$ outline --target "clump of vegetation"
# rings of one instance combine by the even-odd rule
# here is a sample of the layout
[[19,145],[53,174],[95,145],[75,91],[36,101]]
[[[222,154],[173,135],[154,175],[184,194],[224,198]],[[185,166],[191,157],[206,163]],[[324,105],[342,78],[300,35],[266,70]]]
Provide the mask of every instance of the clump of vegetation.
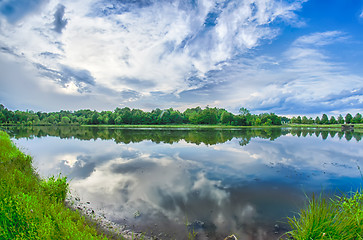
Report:
[[298,217],[289,218],[289,223],[292,229],[292,230],[286,234],[291,238],[296,240],[319,239],[343,239],[348,240],[359,239],[363,239],[363,195],[359,190],[349,196],[337,197],[333,199],[326,199],[321,197],[317,198],[313,196],[309,202],[307,207],[301,211]]
[[63,204],[68,190],[68,185],[65,177],[60,177],[56,178],[52,177],[47,180],[41,180],[35,174],[31,165],[32,159],[20,151],[11,141],[8,135],[4,132],[0,130],[0,239],[107,239],[102,234],[98,233],[92,224],[77,212],[70,210]]

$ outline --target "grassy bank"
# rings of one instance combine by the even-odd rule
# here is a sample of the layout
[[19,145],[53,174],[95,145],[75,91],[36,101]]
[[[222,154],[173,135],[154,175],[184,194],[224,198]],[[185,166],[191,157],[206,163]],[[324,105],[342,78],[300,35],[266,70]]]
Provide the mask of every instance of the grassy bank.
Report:
[[8,135],[4,132],[0,130],[0,239],[106,239],[106,237],[95,229],[95,224],[85,219],[79,212],[71,210],[64,205],[64,201],[68,190],[68,185],[65,178],[52,178],[45,180],[41,180],[35,173],[31,165],[32,161],[31,157],[24,154],[12,143]]
[[[288,124],[283,126],[296,127],[305,127],[312,128],[337,128],[341,129],[342,124]],[[347,124],[350,125],[354,125],[354,128],[357,129],[363,129],[363,124]]]
[[318,198],[312,197],[307,207],[301,211],[298,217],[289,218],[289,222],[292,229],[287,235],[292,239],[299,240],[308,240],[312,239],[317,240],[323,239],[346,240],[354,240],[363,239],[363,194],[360,192],[354,192],[350,196],[336,197],[333,199],[325,199],[320,197]]
[[221,125],[204,125],[184,124],[172,124],[168,125],[83,125],[81,126],[88,127],[94,127],[115,128],[145,128],[162,129],[166,129],[164,128],[171,129],[234,129],[253,128],[277,128],[286,127],[286,125],[275,125],[269,126],[265,125],[261,126],[241,126]]
[[[341,129],[342,124],[289,124],[277,125],[243,126],[221,125],[222,124],[214,125],[206,125],[184,124],[180,124],[158,125],[113,125],[100,124],[96,125],[81,125],[87,127],[91,127],[124,128],[177,128],[200,129],[231,129],[254,128],[279,128],[283,127],[300,128],[312,128],[333,129]],[[355,129],[363,129],[363,124],[353,124]]]

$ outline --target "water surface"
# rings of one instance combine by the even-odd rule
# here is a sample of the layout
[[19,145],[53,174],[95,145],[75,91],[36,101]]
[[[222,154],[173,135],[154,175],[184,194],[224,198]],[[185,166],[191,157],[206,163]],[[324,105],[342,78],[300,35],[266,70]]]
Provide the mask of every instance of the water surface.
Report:
[[193,229],[198,233],[200,239],[222,239],[233,232],[240,239],[276,239],[288,230],[286,217],[294,215],[305,204],[306,196],[314,193],[337,194],[346,193],[360,187],[362,180],[359,168],[363,166],[363,151],[360,133],[276,128],[270,129],[208,130],[167,129],[163,130],[71,127],[34,127],[32,128],[10,128],[9,132],[18,146],[27,153],[34,157],[34,165],[42,177],[60,174],[68,176],[73,193],[79,195],[84,202],[90,201],[93,208],[103,212],[107,218],[117,223],[128,226],[134,230],[154,234],[163,239],[186,239],[187,232]]

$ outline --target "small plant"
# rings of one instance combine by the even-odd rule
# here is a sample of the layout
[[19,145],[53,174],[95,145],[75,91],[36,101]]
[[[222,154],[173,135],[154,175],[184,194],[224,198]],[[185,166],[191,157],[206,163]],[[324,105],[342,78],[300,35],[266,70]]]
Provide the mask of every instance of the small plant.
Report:
[[42,180],[40,184],[46,194],[50,196],[50,198],[54,198],[56,201],[60,202],[64,202],[65,199],[68,191],[68,187],[67,178],[65,177],[61,178],[60,175],[56,180],[53,175],[52,177],[51,177],[47,180]]
[[197,236],[197,231],[196,233],[194,229],[190,230],[192,231],[188,231],[188,234],[187,239],[190,240],[195,240]]

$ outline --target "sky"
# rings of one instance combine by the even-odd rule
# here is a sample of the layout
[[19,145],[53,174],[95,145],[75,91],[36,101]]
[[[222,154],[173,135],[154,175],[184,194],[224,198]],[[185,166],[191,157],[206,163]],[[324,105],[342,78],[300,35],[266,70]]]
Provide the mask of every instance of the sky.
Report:
[[339,114],[363,112],[363,0],[133,0],[0,0],[0,103],[12,110],[56,111],[85,109],[104,110],[127,107],[145,110],[172,108],[183,111],[187,108],[200,106],[219,107],[235,113],[243,106],[255,113],[272,112],[282,115],[300,115]]

